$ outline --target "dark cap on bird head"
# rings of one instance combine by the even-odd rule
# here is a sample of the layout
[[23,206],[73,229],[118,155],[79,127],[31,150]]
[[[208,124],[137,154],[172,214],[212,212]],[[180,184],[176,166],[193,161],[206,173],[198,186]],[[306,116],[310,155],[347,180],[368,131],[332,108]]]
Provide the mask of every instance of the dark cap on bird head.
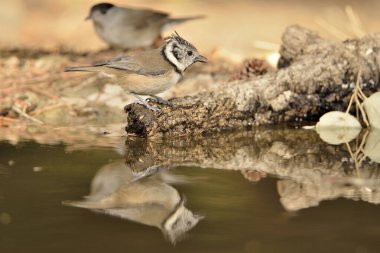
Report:
[[86,20],[91,19],[92,12],[93,14],[95,11],[99,11],[103,14],[107,13],[107,12],[110,8],[114,7],[114,5],[110,3],[100,3],[95,5],[90,9],[90,13],[86,19]]

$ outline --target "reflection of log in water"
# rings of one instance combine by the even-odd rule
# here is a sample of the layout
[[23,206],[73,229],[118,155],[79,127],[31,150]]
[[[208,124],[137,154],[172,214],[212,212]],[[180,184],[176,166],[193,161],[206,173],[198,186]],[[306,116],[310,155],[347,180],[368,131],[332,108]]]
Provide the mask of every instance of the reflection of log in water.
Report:
[[138,171],[150,166],[159,165],[173,166],[178,165],[192,165],[219,169],[240,170],[247,178],[247,171],[258,171],[287,179],[278,182],[278,188],[282,203],[287,210],[296,210],[317,205],[321,200],[342,197],[358,199],[372,203],[380,203],[380,175],[379,164],[372,162],[364,162],[360,168],[356,168],[345,145],[335,146],[329,145],[323,142],[314,131],[298,130],[291,130],[278,130],[235,133],[194,140],[185,139],[167,142],[157,142],[140,139],[127,140],[125,154],[127,163],[133,170]]
[[82,201],[65,201],[64,204],[66,205],[90,209],[113,216],[137,222],[142,224],[159,228],[173,244],[197,224],[201,217],[194,214],[184,206],[184,201],[176,189],[165,182],[168,177],[171,182],[176,180],[173,175],[164,174],[168,172],[162,171],[151,177],[145,177],[137,179],[139,175],[131,170],[122,162],[117,162],[107,165],[101,168],[94,177],[92,181],[90,194]]

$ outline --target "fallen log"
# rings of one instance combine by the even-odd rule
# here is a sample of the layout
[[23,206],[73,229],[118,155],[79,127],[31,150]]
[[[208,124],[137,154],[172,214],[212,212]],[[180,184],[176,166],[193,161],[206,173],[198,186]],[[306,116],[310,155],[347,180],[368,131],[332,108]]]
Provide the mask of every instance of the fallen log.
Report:
[[221,83],[216,90],[205,91],[193,96],[171,99],[174,107],[160,106],[161,113],[153,112],[138,104],[130,104],[125,107],[128,121],[126,128],[126,132],[145,137],[158,137],[166,135],[175,136],[194,134],[200,134],[205,132],[249,128],[253,126],[318,119],[325,112],[333,110],[345,110],[361,65],[362,71],[362,84],[365,94],[370,94],[379,89],[380,33],[368,35],[360,39],[352,39],[341,42],[321,38],[317,33],[296,25],[287,28],[282,37],[281,56],[278,70],[267,74],[246,80],[225,83]]

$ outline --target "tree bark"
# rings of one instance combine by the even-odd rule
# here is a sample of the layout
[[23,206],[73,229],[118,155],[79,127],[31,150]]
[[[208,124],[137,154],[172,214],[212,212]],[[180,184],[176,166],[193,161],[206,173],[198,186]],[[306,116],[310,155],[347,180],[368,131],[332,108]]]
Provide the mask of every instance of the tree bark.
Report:
[[171,100],[175,106],[172,108],[168,106],[159,106],[162,112],[158,113],[152,112],[140,105],[136,104],[127,105],[125,109],[128,114],[128,121],[126,131],[144,137],[177,136],[232,129],[242,129],[254,126],[306,120],[316,120],[325,112],[333,110],[344,110],[347,105],[361,64],[364,93],[370,94],[379,88],[380,33],[372,34],[360,39],[353,39],[340,42],[322,38],[316,33],[296,25],[287,28],[282,37],[281,56],[278,70],[251,79],[219,84],[217,89],[199,93],[197,96],[177,98]]

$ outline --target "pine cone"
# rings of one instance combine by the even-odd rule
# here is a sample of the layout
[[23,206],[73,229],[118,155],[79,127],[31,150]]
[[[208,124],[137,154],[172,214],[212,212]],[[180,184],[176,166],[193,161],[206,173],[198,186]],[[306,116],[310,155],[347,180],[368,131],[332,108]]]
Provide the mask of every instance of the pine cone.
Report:
[[255,58],[250,60],[245,61],[243,66],[242,68],[238,73],[233,75],[230,79],[230,81],[241,80],[250,78],[256,76],[262,75],[268,72],[269,66],[269,64],[264,60]]

